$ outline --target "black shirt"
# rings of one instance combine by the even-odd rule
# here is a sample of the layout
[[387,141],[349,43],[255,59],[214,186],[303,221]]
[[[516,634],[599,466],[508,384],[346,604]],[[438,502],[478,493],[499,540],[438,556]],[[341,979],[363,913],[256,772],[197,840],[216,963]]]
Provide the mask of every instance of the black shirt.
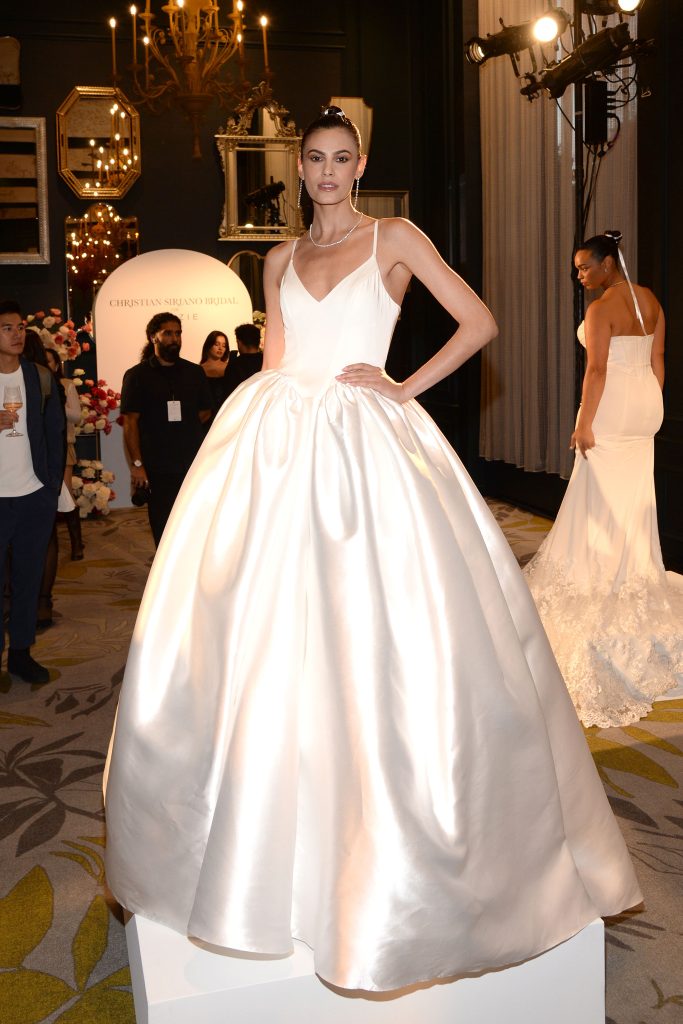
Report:
[[231,354],[226,371],[223,378],[225,397],[229,396],[236,388],[252,375],[261,371],[263,363],[263,353],[246,353],[236,356]]
[[[210,410],[212,402],[206,375],[199,366],[181,358],[171,366],[164,366],[153,356],[126,371],[123,381],[121,395],[121,413],[139,413],[139,429],[142,461],[147,470],[162,473],[184,474],[192,462],[202,442],[204,434],[198,415],[201,410]],[[180,401],[181,420],[169,422],[168,401]]]

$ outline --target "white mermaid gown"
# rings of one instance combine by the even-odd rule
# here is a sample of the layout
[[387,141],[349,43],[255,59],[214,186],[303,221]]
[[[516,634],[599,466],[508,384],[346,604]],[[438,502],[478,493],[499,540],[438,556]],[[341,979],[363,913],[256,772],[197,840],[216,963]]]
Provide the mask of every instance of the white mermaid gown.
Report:
[[[683,577],[664,570],[659,539],[654,482],[654,436],[663,421],[662,392],[650,365],[653,335],[640,335],[611,337],[604,390],[592,425],[596,443],[585,460],[578,452],[568,487],[552,530],[524,571],[557,660],[581,721],[587,726],[624,726],[644,717],[651,709],[653,700],[683,683]],[[643,323],[636,297],[632,293],[638,319]],[[578,338],[585,345],[583,323]]]
[[108,881],[118,900],[130,910],[225,948],[287,956],[295,936],[313,948],[317,973],[343,989],[383,990],[516,962],[565,940],[600,914],[613,914],[642,900],[629,858],[526,586],[506,542],[452,449],[418,403],[396,404],[373,391],[340,384],[334,377],[348,362],[384,363],[399,310],[385,289],[374,252],[320,302],[307,293],[291,261],[280,287],[286,346],[282,367],[250,377],[221,408],[180,493],[153,565],[134,633],[118,713],[106,796]]

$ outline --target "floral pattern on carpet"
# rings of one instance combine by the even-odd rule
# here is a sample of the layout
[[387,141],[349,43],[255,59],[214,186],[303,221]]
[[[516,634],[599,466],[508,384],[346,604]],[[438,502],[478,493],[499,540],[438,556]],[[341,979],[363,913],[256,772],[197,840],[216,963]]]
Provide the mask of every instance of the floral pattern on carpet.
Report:
[[[51,670],[50,684],[30,687],[0,672],[0,1019],[6,1024],[133,1024],[135,1019],[121,911],[106,889],[102,854],[105,841],[101,778],[132,626],[154,550],[144,510],[118,509],[106,519],[84,521],[85,561],[72,563],[63,551],[55,594],[55,625],[40,635],[34,653]],[[683,700],[661,700],[646,719],[625,729],[586,729],[589,746],[635,863],[646,899],[645,910],[611,920],[607,929],[607,1024],[673,1024],[683,1019],[683,793]],[[551,523],[499,502],[488,503],[522,564],[534,553]]]

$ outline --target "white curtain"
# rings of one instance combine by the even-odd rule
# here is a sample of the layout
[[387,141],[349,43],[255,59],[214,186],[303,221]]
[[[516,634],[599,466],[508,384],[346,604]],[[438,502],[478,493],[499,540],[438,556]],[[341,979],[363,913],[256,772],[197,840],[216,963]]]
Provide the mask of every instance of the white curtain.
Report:
[[[484,296],[499,323],[500,335],[486,350],[483,358],[480,453],[484,458],[503,460],[529,471],[545,471],[568,476],[574,458],[568,446],[575,416],[574,383],[575,342],[573,326],[571,266],[574,225],[573,163],[572,88],[568,89],[559,106],[544,94],[531,103],[521,95],[508,58],[492,58],[480,70],[484,267]],[[625,122],[616,145],[603,160],[589,234],[618,226],[624,233],[625,254],[635,272],[636,170],[635,102],[620,111]],[[508,26],[538,17],[549,6],[544,0],[479,0],[479,35],[498,32],[500,16]],[[528,58],[522,54],[522,71],[529,70]],[[562,39],[569,45],[569,32]]]

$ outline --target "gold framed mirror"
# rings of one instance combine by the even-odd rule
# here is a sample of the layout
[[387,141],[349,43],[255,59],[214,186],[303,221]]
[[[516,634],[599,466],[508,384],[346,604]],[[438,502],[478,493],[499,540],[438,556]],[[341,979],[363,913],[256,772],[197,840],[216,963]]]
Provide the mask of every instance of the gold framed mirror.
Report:
[[237,274],[246,286],[250,296],[254,310],[265,311],[265,299],[263,285],[263,274],[265,255],[252,250],[244,249],[237,252],[229,259],[227,266]]
[[0,264],[46,264],[50,263],[49,242],[45,118],[21,117],[0,117]]
[[215,136],[225,175],[225,203],[218,238],[223,241],[240,241],[249,240],[276,241],[298,236],[302,229],[301,215],[297,205],[298,185],[297,161],[299,138],[295,125],[286,120],[288,112],[275,101],[268,85],[261,83],[237,109],[235,117],[229,119],[225,130]]
[[56,112],[57,126],[58,167],[61,176],[77,196],[95,201],[123,197],[141,174],[141,157],[139,115],[125,95],[117,88],[93,86],[75,86]]

